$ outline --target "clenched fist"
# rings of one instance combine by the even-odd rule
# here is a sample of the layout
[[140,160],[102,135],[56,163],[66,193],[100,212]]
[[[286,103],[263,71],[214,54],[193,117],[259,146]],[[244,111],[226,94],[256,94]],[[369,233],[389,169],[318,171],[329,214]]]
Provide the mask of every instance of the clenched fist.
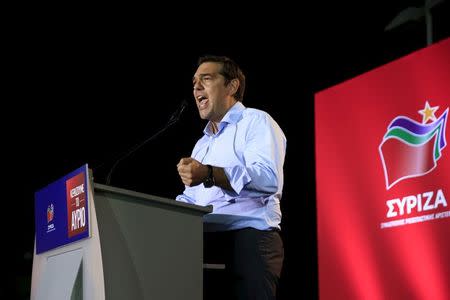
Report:
[[182,158],[177,165],[177,169],[180,177],[183,183],[187,186],[195,186],[201,184],[208,175],[208,166],[204,165],[198,161],[190,157],[186,158]]

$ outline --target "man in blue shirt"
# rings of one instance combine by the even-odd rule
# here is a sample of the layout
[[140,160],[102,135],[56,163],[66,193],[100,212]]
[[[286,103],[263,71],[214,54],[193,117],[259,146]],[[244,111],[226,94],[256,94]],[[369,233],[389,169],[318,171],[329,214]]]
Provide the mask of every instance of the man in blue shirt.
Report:
[[[177,197],[178,201],[213,207],[213,212],[204,217],[205,239],[205,260],[209,257],[218,258],[225,262],[231,286],[225,283],[217,293],[231,292],[230,299],[275,299],[284,257],[283,243],[279,234],[281,218],[280,202],[283,185],[283,169],[286,147],[286,139],[281,129],[268,113],[259,110],[245,107],[242,103],[245,86],[245,76],[237,64],[227,57],[208,56],[199,58],[197,70],[193,77],[193,92],[197,107],[201,118],[209,121],[205,127],[203,137],[198,140],[190,157],[182,158],[177,166],[179,176],[186,187],[183,193]],[[208,286],[204,296],[208,296]],[[220,298],[216,293],[214,299]]]

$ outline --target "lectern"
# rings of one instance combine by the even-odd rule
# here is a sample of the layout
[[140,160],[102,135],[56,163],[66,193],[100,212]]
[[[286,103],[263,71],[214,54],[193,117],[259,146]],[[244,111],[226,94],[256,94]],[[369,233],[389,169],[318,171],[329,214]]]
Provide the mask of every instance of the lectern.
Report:
[[[203,225],[202,218],[204,214],[211,212],[212,208],[188,204],[165,198],[94,183],[87,179],[89,231],[88,237],[39,253],[36,241],[33,262],[31,299],[84,299],[88,300],[109,299],[147,299],[170,300],[188,299],[197,300],[202,299],[203,287]],[[79,223],[75,213],[72,218],[66,214],[63,218],[68,219],[69,227]],[[47,215],[56,218],[52,205]],[[72,191],[66,195],[77,195]],[[46,228],[45,234],[52,234]]]

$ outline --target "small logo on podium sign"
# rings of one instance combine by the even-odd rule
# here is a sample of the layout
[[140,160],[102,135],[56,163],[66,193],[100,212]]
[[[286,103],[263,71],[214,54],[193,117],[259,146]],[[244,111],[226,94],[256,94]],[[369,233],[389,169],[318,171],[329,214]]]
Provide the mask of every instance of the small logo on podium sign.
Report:
[[49,222],[53,221],[54,215],[54,206],[52,202],[47,208],[47,223],[51,223]]
[[54,207],[53,203],[52,203],[48,205],[47,210],[47,233],[51,232],[55,230],[55,224],[53,223],[54,215]]

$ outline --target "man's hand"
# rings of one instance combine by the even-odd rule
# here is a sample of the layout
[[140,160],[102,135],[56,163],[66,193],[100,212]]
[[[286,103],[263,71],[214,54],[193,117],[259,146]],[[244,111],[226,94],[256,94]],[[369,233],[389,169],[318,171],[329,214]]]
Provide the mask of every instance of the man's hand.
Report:
[[195,186],[201,184],[208,175],[208,167],[202,164],[198,161],[190,157],[186,158],[182,158],[177,165],[177,169],[180,177],[183,183],[187,186]]

